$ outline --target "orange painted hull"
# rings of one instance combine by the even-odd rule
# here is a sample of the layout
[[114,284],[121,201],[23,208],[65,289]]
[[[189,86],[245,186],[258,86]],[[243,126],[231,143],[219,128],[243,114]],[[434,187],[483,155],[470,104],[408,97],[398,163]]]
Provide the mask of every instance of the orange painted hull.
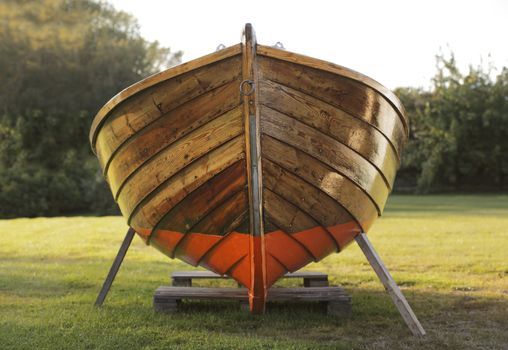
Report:
[[[247,288],[251,291],[255,279],[263,279],[263,276],[252,275],[251,266],[251,261],[255,259],[250,247],[252,236],[247,234],[233,231],[224,236],[199,233],[195,232],[186,234],[178,232],[164,230],[159,232],[149,243],[166,255],[176,257],[194,266],[199,265],[218,274],[230,276]],[[334,246],[330,244],[330,239],[321,226],[289,235],[281,230],[264,233],[264,246],[266,257],[266,271],[265,290],[262,298],[266,298],[266,290],[288,271],[296,271],[311,262],[320,260],[335,251]],[[337,242],[343,247],[350,243],[360,231],[356,223],[350,223],[327,228]],[[148,233],[144,232],[139,235],[146,241]],[[255,243],[260,244],[261,237],[254,237]],[[251,308],[255,308],[257,304],[251,300]],[[254,294],[249,292],[249,298],[253,300]],[[178,251],[174,250],[178,245]]]
[[121,211],[128,223],[146,242],[172,258],[177,258],[195,266],[199,265],[220,274],[230,276],[249,289],[250,309],[255,314],[264,312],[267,291],[285,272],[292,272],[343,249],[361,232],[367,232],[383,209],[399,166],[401,152],[407,138],[408,126],[403,107],[393,94],[373,80],[343,67],[279,49],[256,44],[251,28],[247,25],[244,42],[152,76],[120,92],[99,111],[92,124],[90,141]]

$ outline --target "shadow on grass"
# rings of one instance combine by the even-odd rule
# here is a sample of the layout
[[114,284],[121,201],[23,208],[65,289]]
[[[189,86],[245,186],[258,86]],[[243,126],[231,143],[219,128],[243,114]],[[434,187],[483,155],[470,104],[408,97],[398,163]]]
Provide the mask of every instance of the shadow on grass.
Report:
[[[30,305],[10,305],[10,310],[17,315],[9,318],[9,309],[0,319],[0,339],[6,344],[18,344],[13,337],[22,337],[26,347],[47,348],[65,347],[73,343],[78,348],[114,347],[119,349],[123,346],[153,348],[165,346],[171,348],[239,348],[352,348],[376,348],[380,349],[417,348],[425,349],[448,348],[452,349],[481,347],[496,348],[508,342],[508,337],[503,329],[508,323],[508,300],[478,296],[473,292],[445,292],[405,290],[406,295],[428,333],[424,340],[412,337],[386,293],[380,290],[358,288],[348,289],[353,299],[353,312],[350,318],[327,317],[320,305],[313,303],[278,303],[270,305],[265,315],[253,316],[240,309],[238,302],[213,302],[203,301],[183,302],[180,311],[174,314],[159,314],[154,312],[151,305],[153,289],[128,287],[124,282],[114,286],[115,293],[110,295],[103,308],[98,309],[92,306],[96,290],[69,285],[64,279],[44,278],[40,287],[44,293],[16,280],[17,288],[1,291],[2,295],[19,294],[21,289],[25,289],[23,295],[41,298],[41,307]],[[70,296],[83,293],[83,298],[77,301]],[[67,295],[61,292],[66,287]],[[58,288],[52,286],[55,282]]]
[[320,305],[309,303],[279,303],[271,305],[265,315],[253,316],[241,310],[237,302],[183,302],[180,312],[173,314],[156,314],[151,306],[154,289],[159,285],[168,283],[170,270],[166,264],[154,264],[144,267],[135,262],[126,262],[102,309],[93,308],[93,303],[109,267],[105,260],[59,259],[41,262],[37,259],[28,263],[31,257],[19,256],[13,261],[0,260],[12,268],[0,270],[0,342],[2,349],[35,348],[39,349],[70,348],[174,348],[183,349],[206,348],[271,348],[318,349],[322,348],[393,349],[405,348],[418,349],[458,349],[481,348],[502,349],[508,342],[508,335],[505,331],[508,323],[508,298],[498,294],[485,295],[476,290],[463,290],[425,289],[415,281],[408,281],[403,291],[429,335],[424,340],[412,337],[389,297],[381,288],[375,289],[362,287],[362,283],[346,285],[346,289],[353,299],[353,310],[351,318],[339,318],[326,315]]

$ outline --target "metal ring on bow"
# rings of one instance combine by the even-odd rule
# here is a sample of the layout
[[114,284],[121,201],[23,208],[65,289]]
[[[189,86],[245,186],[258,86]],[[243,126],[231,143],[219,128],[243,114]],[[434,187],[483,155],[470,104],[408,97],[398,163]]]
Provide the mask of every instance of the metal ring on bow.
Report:
[[[255,84],[253,80],[252,80],[246,79],[248,80],[244,80],[241,82],[239,87],[241,95],[248,96],[249,96],[254,92],[255,88]],[[245,90],[244,87],[247,84],[249,86],[248,90]]]
[[219,51],[226,48],[226,47],[225,45],[221,43],[221,44],[218,45],[216,49],[216,51]]

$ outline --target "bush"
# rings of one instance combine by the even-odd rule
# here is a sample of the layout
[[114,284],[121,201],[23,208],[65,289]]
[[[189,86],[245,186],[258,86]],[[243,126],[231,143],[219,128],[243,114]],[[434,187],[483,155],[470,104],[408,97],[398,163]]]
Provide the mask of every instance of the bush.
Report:
[[411,122],[409,143],[405,152],[398,183],[414,183],[416,192],[505,190],[508,186],[508,139],[505,134],[508,129],[508,69],[504,68],[496,77],[492,78],[492,71],[482,67],[470,68],[468,74],[462,74],[457,68],[453,57],[446,59],[440,55],[438,59],[438,71],[433,80],[433,88],[429,91],[409,88],[397,89],[397,93],[406,107]]
[[116,206],[100,172],[97,160],[90,150],[88,135],[91,120],[101,106],[121,89],[159,70],[179,61],[180,53],[172,54],[168,48],[160,47],[157,42],[148,42],[140,36],[137,23],[130,15],[115,10],[109,5],[92,1],[45,0],[38,2],[21,2],[11,0],[0,3],[0,12],[7,14],[0,28],[0,74],[2,81],[0,88],[0,205],[0,217],[55,215],[82,213],[108,214],[117,212]]

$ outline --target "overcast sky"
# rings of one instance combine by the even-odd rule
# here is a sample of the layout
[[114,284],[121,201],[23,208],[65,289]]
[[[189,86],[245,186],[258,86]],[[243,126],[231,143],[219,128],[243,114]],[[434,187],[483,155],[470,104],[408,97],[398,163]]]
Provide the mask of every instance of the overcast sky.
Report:
[[376,1],[330,1],[314,0],[310,1],[262,0],[253,1],[199,0],[109,0],[115,7],[133,14],[139,20],[142,35],[149,40],[156,40],[173,49],[184,51],[184,62],[214,51],[219,44],[232,45],[240,42],[242,28],[246,22],[253,23],[259,44],[272,45],[279,41],[283,43],[287,50],[326,60],[354,69],[371,77],[390,88],[401,86],[428,87],[435,70],[435,55],[441,50],[445,52],[453,51],[460,66],[465,70],[469,64],[479,65],[481,61],[494,63],[497,67],[508,66],[508,1],[498,0],[464,1],[441,0],[411,1],[380,0]]

